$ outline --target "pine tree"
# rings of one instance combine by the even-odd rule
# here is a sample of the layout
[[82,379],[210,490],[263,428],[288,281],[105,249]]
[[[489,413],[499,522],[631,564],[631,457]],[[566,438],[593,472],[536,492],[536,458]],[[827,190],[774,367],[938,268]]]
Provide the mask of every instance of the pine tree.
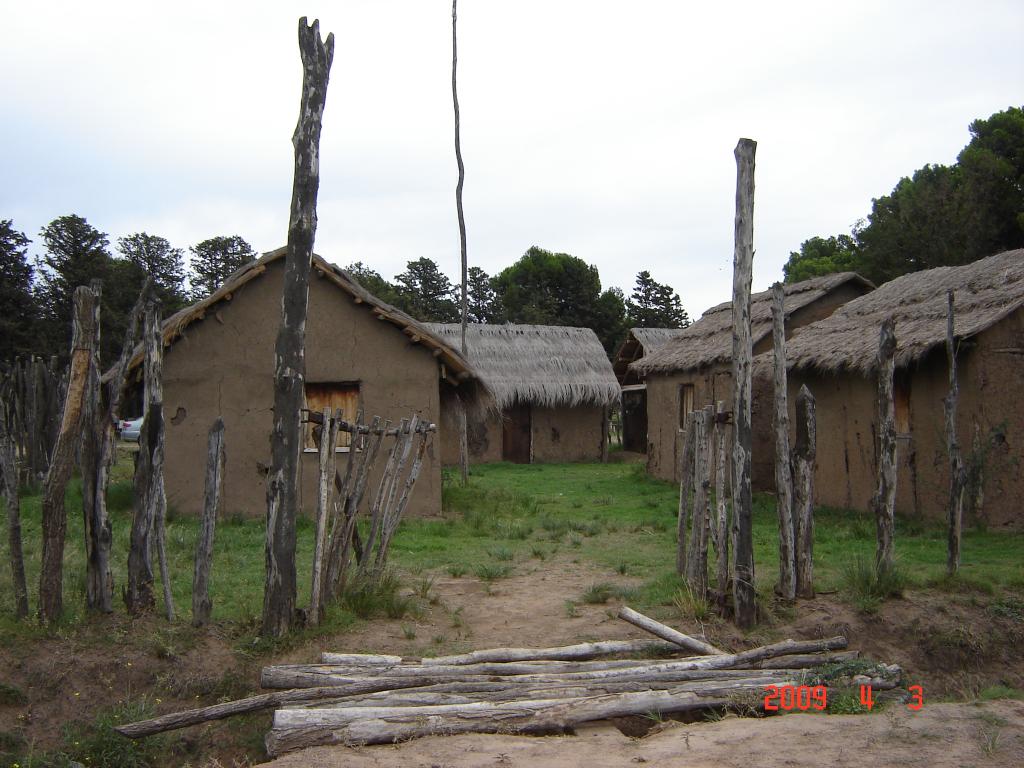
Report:
[[142,232],[118,239],[118,250],[126,260],[132,263],[152,279],[165,316],[183,306],[186,300],[184,285],[185,276],[182,249],[172,247],[165,238]]
[[460,320],[455,288],[449,278],[441,272],[437,264],[428,258],[422,258],[408,262],[406,271],[396,276],[396,287],[398,291],[398,306],[416,319],[431,322],[455,323]]
[[469,267],[468,272],[468,318],[471,323],[495,323],[499,314],[497,307],[497,298],[490,278],[484,270],[478,267]]
[[346,271],[365,289],[379,299],[391,304],[398,304],[398,292],[395,286],[383,278],[379,273],[359,260],[347,266]]
[[684,328],[690,324],[690,319],[681,304],[680,297],[671,286],[659,283],[652,278],[649,271],[645,270],[638,273],[635,287],[630,298],[625,301],[628,323],[630,327]]
[[219,236],[205,240],[190,248],[192,254],[190,283],[193,301],[201,299],[217,290],[234,272],[254,259],[257,255],[250,245],[239,235]]
[[6,361],[18,355],[40,350],[34,348],[35,335],[32,326],[36,312],[31,289],[33,270],[28,260],[27,246],[30,241],[23,233],[14,229],[11,220],[0,220],[0,361]]

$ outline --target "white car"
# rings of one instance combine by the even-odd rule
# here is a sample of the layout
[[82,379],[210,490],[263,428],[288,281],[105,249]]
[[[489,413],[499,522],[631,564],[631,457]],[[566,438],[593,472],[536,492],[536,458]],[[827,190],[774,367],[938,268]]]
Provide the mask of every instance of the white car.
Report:
[[143,416],[138,418],[119,421],[118,426],[119,433],[122,440],[138,442],[139,441],[141,429],[143,421]]

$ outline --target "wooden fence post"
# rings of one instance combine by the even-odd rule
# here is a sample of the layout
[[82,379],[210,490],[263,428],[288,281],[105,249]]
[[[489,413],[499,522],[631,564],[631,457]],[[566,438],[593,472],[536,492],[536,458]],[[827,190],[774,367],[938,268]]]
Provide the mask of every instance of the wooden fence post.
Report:
[[73,330],[67,394],[65,398],[61,425],[44,484],[42,507],[43,542],[39,592],[39,617],[45,623],[58,619],[62,611],[63,560],[67,519],[63,496],[74,468],[76,448],[80,442],[82,414],[89,368],[96,342],[95,313],[96,298],[89,288],[81,286],[74,290]]
[[223,494],[224,476],[226,460],[223,419],[219,416],[209,430],[205,483],[204,504],[199,535],[197,539],[194,566],[192,606],[193,616],[192,624],[197,628],[210,622],[213,604],[209,594],[209,584],[212,562],[216,520],[222,511],[224,499]]
[[12,572],[12,581],[15,605],[15,618],[20,619],[25,618],[29,611],[21,531],[20,512],[19,479],[16,458],[15,445],[7,429],[6,419],[0,413],[0,495],[4,498],[8,523],[8,535]]
[[894,515],[897,475],[897,453],[894,396],[894,379],[896,342],[894,317],[882,322],[877,360],[878,384],[877,396],[879,441],[878,484],[872,501],[872,505],[876,520],[877,546],[875,564],[878,571],[890,571],[894,562]]
[[796,596],[792,479],[790,460],[786,358],[784,291],[782,284],[777,282],[772,287],[774,402],[775,451],[776,455],[775,468],[777,509],[779,524],[779,591],[783,599],[794,600]]
[[950,466],[950,485],[948,507],[948,537],[947,572],[952,575],[959,571],[963,512],[966,484],[966,475],[960,445],[958,440],[956,420],[959,394],[954,327],[954,292],[950,288],[947,292],[947,337],[946,342],[949,371],[949,392],[944,400],[946,436]]
[[805,598],[814,598],[813,571],[813,534],[814,477],[816,457],[816,422],[815,399],[806,385],[802,385],[796,400],[796,442],[794,454],[794,496],[793,501],[795,522],[796,572],[796,587],[798,596]]
[[100,521],[101,514],[106,511],[104,495],[105,489],[98,486],[101,479],[100,465],[104,455],[103,442],[105,432],[101,430],[102,418],[101,372],[100,367],[102,280],[93,280],[90,285],[95,298],[93,323],[96,329],[96,343],[89,361],[83,398],[82,427],[80,454],[80,469],[82,488],[82,504],[86,561],[86,605],[88,609],[100,609],[103,593],[109,585],[112,589],[112,577],[109,565],[109,548],[104,552],[104,534],[108,533]]
[[692,594],[697,598],[703,600],[707,595],[708,532],[710,523],[710,461],[712,430],[714,407],[710,405],[695,413],[694,460],[694,500],[688,559],[687,578]]
[[715,485],[716,509],[715,523],[717,563],[716,575],[718,593],[717,604],[719,611],[724,615],[728,591],[729,573],[729,546],[728,513],[725,486],[725,478],[727,470],[726,454],[726,414],[724,401],[718,401],[715,418],[714,430],[716,450]]
[[752,524],[752,500],[751,477],[752,453],[751,399],[752,387],[752,346],[750,304],[753,252],[754,177],[756,141],[740,139],[734,152],[737,164],[737,171],[732,318],[732,363],[734,427],[733,452],[733,513],[736,526],[734,589],[736,624],[742,628],[751,628],[756,622],[756,600]]
[[468,425],[468,419],[465,405],[459,397],[455,397],[459,434],[459,462],[461,483],[464,487],[468,484],[469,468]]
[[[321,584],[324,566],[328,518],[333,480],[336,474],[336,449],[339,423],[341,418],[341,412],[333,413],[330,408],[324,408],[322,415],[323,420],[320,426],[319,455],[318,496],[315,542],[312,571],[311,602],[308,623],[313,626],[319,623],[321,608]],[[355,433],[350,440],[350,453],[356,449],[359,433]]]
[[693,412],[684,415],[681,452],[679,498],[677,525],[677,548],[676,571],[680,576],[684,576],[688,571],[687,534],[694,474],[694,438],[695,428],[694,421],[695,417]]
[[319,143],[329,75],[334,49],[333,33],[321,42],[318,20],[308,27],[306,17],[299,19],[298,38],[303,74],[300,114],[293,137],[294,155],[294,173],[282,299],[282,313],[275,351],[274,411],[271,438],[271,468],[267,481],[266,571],[262,628],[263,636],[279,637],[287,633],[295,621],[296,581],[295,547],[296,539],[295,525],[298,505],[298,477],[302,446],[300,414],[304,399],[305,355],[305,326],[308,304],[308,288],[316,226],[316,205],[319,182]]

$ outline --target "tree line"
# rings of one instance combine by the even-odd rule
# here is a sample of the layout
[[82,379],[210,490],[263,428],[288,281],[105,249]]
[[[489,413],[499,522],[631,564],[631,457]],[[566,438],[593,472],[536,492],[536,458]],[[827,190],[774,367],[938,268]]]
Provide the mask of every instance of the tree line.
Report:
[[795,282],[821,275],[852,270],[879,284],[907,273],[935,267],[962,265],[1005,250],[1024,247],[1024,109],[1012,107],[983,119],[977,119],[968,126],[971,138],[953,165],[927,165],[899,181],[889,194],[873,199],[871,212],[853,226],[850,234],[812,237],[801,244],[799,251],[792,252],[784,269],[786,282]]
[[[28,354],[66,358],[71,324],[72,295],[75,288],[96,279],[103,280],[101,358],[105,366],[116,356],[131,309],[146,277],[151,277],[164,317],[216,290],[232,273],[258,255],[240,235],[214,236],[189,248],[191,257],[186,267],[185,252],[161,236],[140,232],[117,239],[112,249],[108,235],[96,229],[82,217],[71,213],[53,220],[39,232],[42,255],[32,260],[27,249],[32,241],[9,220],[0,220],[0,361]],[[649,271],[641,271],[629,298],[618,288],[603,289],[597,268],[570,254],[555,253],[533,246],[513,264],[493,277],[477,266],[468,270],[468,319],[474,323],[529,323],[593,328],[610,355],[628,327],[685,327],[690,321],[677,293],[669,286],[653,280]],[[460,322],[458,288],[432,259],[420,258],[411,261],[391,282],[361,261],[348,266],[348,271],[369,291],[420,320],[431,322]]]

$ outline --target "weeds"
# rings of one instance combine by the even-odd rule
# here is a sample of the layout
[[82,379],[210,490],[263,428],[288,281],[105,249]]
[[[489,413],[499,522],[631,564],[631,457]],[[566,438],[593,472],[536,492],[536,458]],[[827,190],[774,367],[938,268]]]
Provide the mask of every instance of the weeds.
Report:
[[1002,618],[1017,622],[1024,622],[1024,600],[1010,595],[1006,595],[990,603],[987,609],[988,614],[995,618]]
[[511,567],[507,565],[487,564],[480,564],[474,571],[476,576],[480,579],[486,582],[490,582],[507,577],[511,574]]
[[453,578],[461,578],[466,572],[466,567],[461,564],[454,563],[447,566],[447,573]]
[[842,577],[843,587],[848,593],[857,609],[865,613],[874,613],[884,600],[891,597],[901,597],[907,585],[907,578],[898,565],[888,568],[877,568],[873,562],[864,558],[858,557],[843,570]]
[[155,711],[148,697],[135,700],[126,701],[98,713],[94,721],[87,725],[73,724],[66,729],[63,756],[69,761],[76,761],[94,768],[151,768],[166,752],[167,738],[158,735],[138,740],[131,740],[114,731],[115,726],[152,717]]
[[536,559],[543,561],[547,558],[547,553],[545,549],[539,546],[533,546],[531,550],[531,556]]
[[1001,700],[1005,699],[1020,700],[1024,700],[1024,690],[1003,685],[995,685],[986,688],[980,691],[977,698],[981,701]]
[[415,627],[411,625],[403,625],[402,628],[403,635],[406,640],[412,640],[416,638],[417,634]]
[[606,583],[601,583],[592,585],[585,590],[581,598],[584,603],[589,604],[603,604],[616,595],[616,589],[613,585]]
[[705,598],[695,595],[687,584],[676,590],[672,600],[673,604],[684,618],[691,619],[701,622],[706,621],[713,615],[712,608]]
[[488,553],[491,557],[500,562],[511,562],[514,558],[514,553],[507,547],[502,546],[490,549]]
[[19,688],[8,683],[0,682],[0,705],[13,706],[20,706],[28,703],[28,698],[24,692]]
[[564,612],[567,618],[574,618],[579,616],[578,606],[576,602],[572,600],[566,600],[564,604]]
[[364,619],[382,615],[392,619],[400,619],[413,612],[416,606],[412,597],[399,595],[401,584],[393,573],[387,572],[376,582],[369,580],[353,584],[342,597],[342,605],[358,617]]

